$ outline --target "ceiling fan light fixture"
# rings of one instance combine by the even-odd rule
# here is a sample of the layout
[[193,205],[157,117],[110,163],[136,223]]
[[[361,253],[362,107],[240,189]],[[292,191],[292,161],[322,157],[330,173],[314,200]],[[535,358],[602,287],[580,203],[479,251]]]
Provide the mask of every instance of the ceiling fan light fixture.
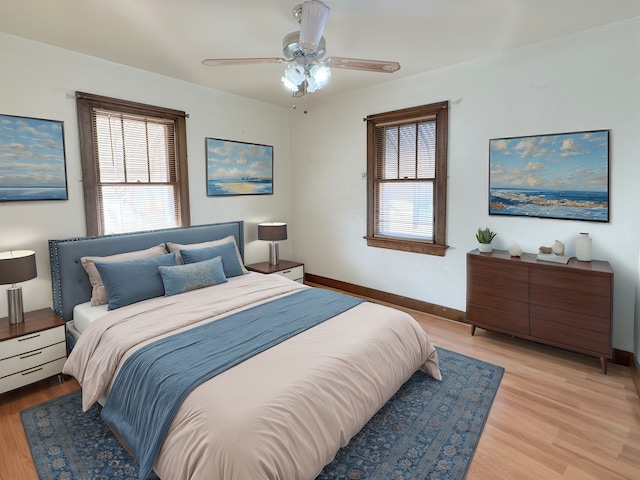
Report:
[[289,79],[284,76],[280,78],[286,89],[292,92],[297,92],[298,90],[298,85],[292,83]]
[[326,65],[318,64],[314,64],[309,70],[309,74],[307,80],[308,86],[308,90],[310,93],[320,89],[326,85],[331,75],[330,69]]
[[293,92],[299,91],[299,87],[306,79],[306,75],[304,66],[300,64],[294,63],[289,63],[285,69],[284,75],[281,79],[287,89]]
[[327,83],[331,75],[331,68],[336,68],[374,72],[392,73],[400,69],[400,64],[396,62],[373,60],[332,56],[325,59],[326,49],[326,43],[323,33],[330,9],[321,0],[306,0],[293,8],[293,16],[300,25],[299,31],[295,31],[288,34],[283,38],[282,50],[284,58],[279,57],[259,58],[236,58],[206,59],[201,62],[206,66],[243,65],[263,63],[285,63],[286,67],[281,80],[287,90],[293,93],[294,98],[299,98],[324,87]]
[[330,68],[323,64],[315,63],[310,66],[297,63],[290,63],[287,66],[281,80],[286,88],[292,92],[305,91],[311,93],[320,89],[326,85],[331,74]]

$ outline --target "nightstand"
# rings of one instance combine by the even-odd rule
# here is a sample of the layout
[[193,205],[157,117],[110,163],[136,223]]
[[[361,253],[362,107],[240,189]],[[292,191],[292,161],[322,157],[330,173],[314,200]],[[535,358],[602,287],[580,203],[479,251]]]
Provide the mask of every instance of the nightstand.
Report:
[[300,283],[304,283],[304,264],[299,262],[295,262],[281,259],[278,265],[271,265],[268,261],[244,266],[249,270],[265,274],[275,274],[280,275]]
[[56,375],[60,375],[60,380],[63,366],[66,360],[66,335],[64,322],[54,314],[50,307],[40,310],[24,313],[24,322],[14,325],[9,325],[7,317],[0,319],[0,394],[35,382]]

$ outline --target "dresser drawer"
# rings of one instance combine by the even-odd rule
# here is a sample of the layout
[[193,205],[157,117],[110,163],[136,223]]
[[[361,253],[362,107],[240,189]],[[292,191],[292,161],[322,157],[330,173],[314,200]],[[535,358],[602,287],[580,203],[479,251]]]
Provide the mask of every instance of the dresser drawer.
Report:
[[0,378],[0,394],[35,382],[61,373],[66,358],[62,358],[48,363],[31,368],[25,371],[19,372],[12,375]]
[[611,356],[611,341],[610,334],[591,331],[532,318],[530,324],[530,335],[554,343],[576,348],[582,350],[609,357]]
[[493,292],[491,293],[481,288],[477,289],[475,287],[467,293],[467,303],[483,306],[491,309],[509,312],[519,315],[528,316],[529,312],[529,305],[526,297],[524,300],[507,296],[501,296]]
[[[486,277],[475,274],[468,275],[468,282],[467,291],[469,296],[482,295],[488,295],[494,297],[500,297],[506,300],[527,303],[529,302],[529,283],[509,280],[499,277]],[[482,302],[471,302],[474,303],[484,303]]]
[[0,360],[36,350],[65,341],[65,328],[62,324],[61,326],[6,340],[0,343]]
[[529,335],[529,321],[528,314],[517,314],[511,310],[510,312],[497,310],[474,304],[467,304],[466,320],[482,328],[483,326],[489,329],[497,329],[507,333],[515,333]]
[[273,273],[280,275],[295,281],[302,283],[304,276],[304,269],[302,265],[288,269],[276,272]]
[[556,309],[610,319],[611,314],[611,297],[596,296],[591,294],[531,284],[530,297],[531,304],[540,305]]
[[487,258],[480,256],[468,256],[468,273],[483,276],[486,282],[487,278],[493,280],[501,280],[504,282],[518,282],[529,283],[529,266],[522,264],[511,264],[505,261],[497,261],[491,258]]
[[603,297],[607,297],[611,296],[611,288],[612,286],[611,277],[571,271],[567,269],[558,268],[552,269],[548,268],[532,269],[530,275],[532,285],[538,285],[553,289],[568,290]]
[[0,377],[8,376],[15,373],[24,371],[34,367],[40,365],[62,358],[66,358],[66,343],[63,341],[56,344],[52,345],[36,350],[27,352],[8,358],[0,360]]
[[609,317],[598,317],[570,311],[566,310],[555,309],[547,306],[537,305],[531,304],[530,315],[531,319],[535,319],[557,323],[581,329],[589,330],[604,333],[609,333],[611,326]]

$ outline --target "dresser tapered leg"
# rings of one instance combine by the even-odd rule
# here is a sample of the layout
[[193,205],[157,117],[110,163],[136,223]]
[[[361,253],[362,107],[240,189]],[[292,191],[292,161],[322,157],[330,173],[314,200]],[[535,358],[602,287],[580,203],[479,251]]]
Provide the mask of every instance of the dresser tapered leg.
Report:
[[602,368],[603,374],[607,375],[607,359],[604,357],[600,357],[601,366]]

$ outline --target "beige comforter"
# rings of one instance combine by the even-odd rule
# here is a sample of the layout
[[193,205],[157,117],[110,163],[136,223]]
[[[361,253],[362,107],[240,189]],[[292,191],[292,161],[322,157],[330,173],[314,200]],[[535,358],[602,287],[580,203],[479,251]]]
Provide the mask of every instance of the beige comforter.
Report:
[[[207,480],[314,479],[322,469],[416,370],[420,369],[440,380],[436,352],[422,328],[406,313],[376,304],[365,302],[240,364],[199,386],[186,399],[174,419],[154,468],[162,480],[197,479]],[[279,276],[251,273],[230,279],[228,283],[169,297],[153,299],[116,310],[97,320],[83,333],[64,367],[64,373],[74,376],[82,386],[83,408],[87,409],[96,401],[103,403],[122,362],[138,348],[165,335],[209,321],[216,315],[222,315],[307,287]]]

